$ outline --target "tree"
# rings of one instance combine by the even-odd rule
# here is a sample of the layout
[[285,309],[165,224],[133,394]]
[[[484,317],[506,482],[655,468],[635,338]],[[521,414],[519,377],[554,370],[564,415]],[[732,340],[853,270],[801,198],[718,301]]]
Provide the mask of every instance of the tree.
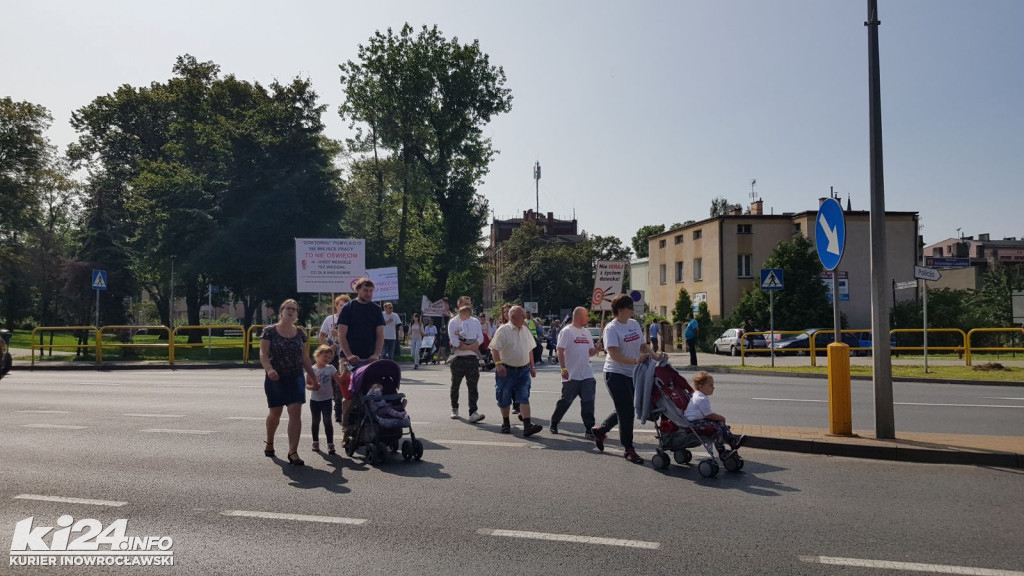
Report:
[[662,223],[658,225],[647,225],[640,227],[631,240],[631,244],[635,253],[638,258],[646,258],[649,254],[649,250],[648,239],[652,236],[665,231],[665,227]]
[[447,293],[449,275],[478,265],[480,232],[488,216],[486,202],[476,191],[495,152],[481,129],[496,115],[511,110],[511,98],[502,68],[492,66],[487,55],[481,52],[478,41],[462,45],[457,38],[446,39],[436,27],[424,27],[417,33],[406,23],[399,32],[375,33],[368,44],[358,46],[358,61],[349,61],[341,66],[345,100],[339,111],[342,118],[368,127],[357,140],[377,161],[381,146],[399,156],[404,167],[403,179],[413,174],[422,176],[441,216],[440,236],[437,240],[441,250],[433,262],[434,295]]
[[713,218],[727,215],[731,208],[731,206],[726,198],[722,197],[717,197],[712,199],[709,214]]
[[677,324],[685,322],[687,315],[692,313],[693,306],[691,297],[685,288],[680,288],[672,313],[672,319],[673,323]]

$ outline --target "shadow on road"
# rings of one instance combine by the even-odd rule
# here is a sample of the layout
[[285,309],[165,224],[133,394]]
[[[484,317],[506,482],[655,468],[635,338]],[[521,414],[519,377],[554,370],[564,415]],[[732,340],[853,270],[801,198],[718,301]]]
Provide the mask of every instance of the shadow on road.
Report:
[[762,477],[757,475],[782,471],[787,469],[768,464],[746,460],[742,471],[734,473],[721,469],[718,475],[712,478],[704,478],[698,473],[697,466],[702,459],[699,454],[695,454],[695,458],[689,465],[672,465],[666,470],[658,470],[661,474],[692,480],[696,483],[706,487],[719,489],[738,490],[757,496],[778,496],[784,493],[800,492],[800,490]]
[[[291,480],[290,485],[297,488],[306,489],[314,489],[321,488],[333,493],[342,494],[352,491],[344,485],[349,481],[342,476],[342,468],[348,468],[354,470],[365,470],[366,466],[359,462],[346,459],[339,455],[320,454],[319,457],[323,458],[332,469],[326,470],[307,465],[298,467],[290,465],[287,461],[275,457],[275,462],[280,466],[283,474]],[[310,457],[318,457],[315,453]]]

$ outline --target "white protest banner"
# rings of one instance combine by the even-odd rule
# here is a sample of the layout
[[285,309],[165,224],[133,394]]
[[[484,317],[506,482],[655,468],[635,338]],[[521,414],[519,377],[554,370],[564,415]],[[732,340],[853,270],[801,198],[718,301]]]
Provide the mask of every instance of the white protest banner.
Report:
[[295,238],[297,293],[351,293],[353,282],[363,275],[365,270],[365,241],[361,239],[305,239]]
[[366,271],[366,275],[374,284],[374,290],[373,301],[397,300],[399,296],[398,270],[397,267],[391,267],[387,268],[371,269]]
[[592,310],[611,311],[611,301],[622,292],[622,286],[627,263],[619,261],[598,261],[595,270],[595,282],[592,294]]
[[426,296],[422,296],[421,305],[421,312],[423,316],[440,317],[446,313],[447,309],[443,299],[432,303]]

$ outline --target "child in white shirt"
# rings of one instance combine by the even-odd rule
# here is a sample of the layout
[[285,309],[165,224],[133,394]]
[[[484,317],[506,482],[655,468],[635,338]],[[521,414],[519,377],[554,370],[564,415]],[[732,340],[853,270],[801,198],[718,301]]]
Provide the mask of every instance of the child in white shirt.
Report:
[[[745,435],[735,436],[727,424],[725,417],[712,411],[709,397],[714,393],[714,379],[707,371],[700,371],[693,378],[693,385],[696,390],[683,414],[699,435],[712,437],[721,459],[726,459],[744,443]],[[731,450],[724,449],[726,441],[731,446]]]
[[330,363],[334,355],[332,348],[327,345],[321,345],[314,353],[315,361],[314,372],[317,377],[317,383],[315,387],[307,384],[307,389],[311,390],[310,399],[310,408],[312,416],[312,450],[316,452],[320,451],[319,434],[320,423],[322,419],[330,455],[336,454],[335,445],[333,441],[333,424],[330,416],[336,387],[340,387],[342,379],[336,368]]

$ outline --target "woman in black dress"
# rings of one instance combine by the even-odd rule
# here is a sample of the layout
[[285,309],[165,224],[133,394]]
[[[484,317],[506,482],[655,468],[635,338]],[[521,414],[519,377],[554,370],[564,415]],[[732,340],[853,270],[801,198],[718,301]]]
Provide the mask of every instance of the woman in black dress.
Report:
[[266,372],[264,385],[269,411],[266,422],[265,456],[274,457],[273,441],[285,406],[289,415],[288,432],[289,452],[287,457],[290,464],[300,466],[304,464],[297,454],[301,425],[301,409],[306,400],[305,382],[315,386],[317,381],[308,352],[307,336],[295,323],[298,317],[298,303],[291,298],[283,302],[279,310],[279,322],[264,328],[260,342],[260,362]]

